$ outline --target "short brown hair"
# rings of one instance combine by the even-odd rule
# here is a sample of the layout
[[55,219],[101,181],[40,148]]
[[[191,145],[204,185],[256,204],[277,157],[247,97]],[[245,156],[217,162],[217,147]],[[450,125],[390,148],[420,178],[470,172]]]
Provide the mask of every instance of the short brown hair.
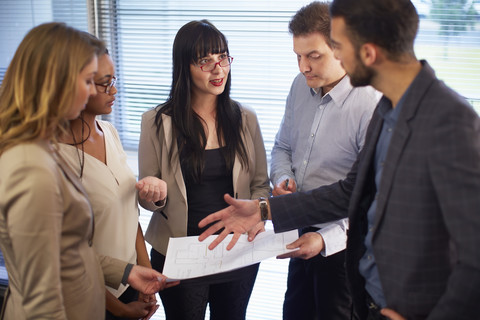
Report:
[[289,23],[289,32],[294,36],[304,36],[313,33],[319,33],[325,37],[327,45],[332,48],[332,44],[330,36],[330,23],[329,4],[325,2],[314,1],[298,10]]

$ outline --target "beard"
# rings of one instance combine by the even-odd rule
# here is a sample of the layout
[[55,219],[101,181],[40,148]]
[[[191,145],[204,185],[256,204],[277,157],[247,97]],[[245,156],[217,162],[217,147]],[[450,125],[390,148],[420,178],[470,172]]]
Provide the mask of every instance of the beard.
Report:
[[373,77],[376,75],[376,72],[371,68],[364,65],[359,57],[357,55],[356,62],[357,62],[354,71],[349,74],[351,85],[355,87],[366,86],[371,85]]

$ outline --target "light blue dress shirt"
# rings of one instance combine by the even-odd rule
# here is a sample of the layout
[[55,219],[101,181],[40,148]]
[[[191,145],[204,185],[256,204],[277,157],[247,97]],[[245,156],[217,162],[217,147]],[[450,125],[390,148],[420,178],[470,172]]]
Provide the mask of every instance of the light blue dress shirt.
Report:
[[[370,87],[363,87],[353,88],[347,75],[329,92],[322,96],[321,92],[317,93],[307,85],[304,75],[300,73],[294,80],[287,98],[285,112],[280,128],[277,134],[272,152],[271,169],[270,175],[272,183],[276,184],[286,178],[293,178],[297,184],[297,191],[307,191],[323,185],[330,184],[344,178],[349,171],[364,143],[365,134],[374,109],[382,94]],[[338,244],[328,244],[335,239],[328,240],[324,237],[326,248],[340,248],[324,255],[332,254],[346,248],[344,239],[341,249]],[[321,224],[316,227],[325,228],[328,224]]]

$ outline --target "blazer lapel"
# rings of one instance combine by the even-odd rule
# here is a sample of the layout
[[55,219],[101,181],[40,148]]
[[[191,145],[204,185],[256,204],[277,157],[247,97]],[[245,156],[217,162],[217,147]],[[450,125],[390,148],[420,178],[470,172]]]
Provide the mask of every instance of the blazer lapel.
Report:
[[88,199],[88,195],[86,191],[81,183],[80,179],[73,173],[73,171],[59,153],[55,152],[56,158],[56,160],[59,166],[69,181],[73,184],[76,189],[80,192]]
[[374,229],[376,233],[377,229],[385,213],[386,204],[387,204],[401,156],[402,156],[411,133],[409,122],[414,118],[421,103],[422,97],[427,91],[429,86],[433,83],[434,75],[433,71],[426,62],[422,61],[423,67],[420,72],[411,84],[407,90],[403,106],[396,124],[394,131],[388,150],[382,174],[375,218]]
[[[241,181],[249,177],[249,174],[246,172],[241,172],[246,170],[242,168],[240,159],[237,153],[235,155],[234,163],[232,171],[232,178],[234,191],[233,197],[238,198],[239,196],[239,186],[244,185],[244,181]],[[241,138],[245,146],[247,153],[249,164],[251,166],[253,161],[250,159],[250,155],[254,154],[254,149],[253,144],[251,139],[247,139],[246,135],[247,129],[247,121],[245,113],[242,111],[241,115],[242,117],[242,125]],[[244,196],[246,195],[240,194],[240,198],[246,197]],[[240,193],[243,191],[240,189]],[[248,182],[245,183],[248,184]]]
[[367,133],[367,137],[365,141],[367,142],[364,146],[363,151],[364,155],[362,161],[365,165],[360,166],[358,170],[357,177],[357,181],[362,184],[368,179],[366,177],[369,171],[371,165],[374,160],[376,149],[377,142],[380,134],[383,123],[383,119],[376,110],[372,118],[369,129],[370,132]]
[[88,241],[89,245],[91,246],[93,242],[94,231],[94,227],[95,221],[93,212],[91,208],[88,195],[81,182],[79,178],[75,175],[73,171],[67,163],[58,152],[54,151],[56,161],[65,176],[79,192],[83,194],[88,201],[90,210],[91,220],[91,232]]
[[385,208],[387,203],[392,186],[397,166],[398,166],[399,160],[410,135],[410,129],[405,119],[401,119],[399,118],[396,124],[392,138],[389,145],[387,155],[383,169],[380,185],[380,189],[378,192],[377,206],[375,215],[374,230],[378,230],[378,226],[385,212]]
[[[173,148],[173,160],[171,164],[172,168],[174,172],[176,182],[185,200],[187,199],[186,192],[186,188],[181,169],[180,162],[180,157],[176,140],[174,141],[172,133],[173,132],[172,127],[172,122],[171,117],[164,114],[162,114],[162,119],[163,127],[165,138],[164,140],[166,144],[166,152],[167,156]],[[174,158],[177,157],[177,159]]]

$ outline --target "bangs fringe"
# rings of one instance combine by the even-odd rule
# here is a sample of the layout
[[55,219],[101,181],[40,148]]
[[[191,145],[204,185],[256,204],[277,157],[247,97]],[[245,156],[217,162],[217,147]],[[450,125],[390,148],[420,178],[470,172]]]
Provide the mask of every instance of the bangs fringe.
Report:
[[204,24],[204,28],[195,41],[194,46],[192,53],[196,55],[192,57],[192,62],[196,62],[199,59],[204,57],[210,54],[216,54],[228,52],[228,45],[226,40],[224,36],[217,30],[206,24]]

